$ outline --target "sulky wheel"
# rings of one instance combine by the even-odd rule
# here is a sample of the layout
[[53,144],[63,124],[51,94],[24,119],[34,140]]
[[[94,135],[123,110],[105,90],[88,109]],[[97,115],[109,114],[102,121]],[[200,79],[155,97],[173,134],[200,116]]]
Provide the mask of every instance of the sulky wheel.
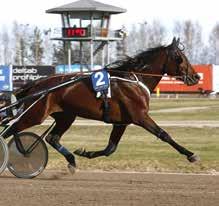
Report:
[[4,171],[7,166],[8,161],[9,157],[8,145],[7,144],[3,138],[3,137],[0,136],[0,174]]
[[10,140],[8,144],[9,156],[10,156],[7,167],[11,173],[17,177],[22,178],[33,178],[40,174],[45,168],[47,164],[48,160],[48,150],[46,145],[44,141],[37,135],[33,133],[29,132],[23,132],[18,134]]

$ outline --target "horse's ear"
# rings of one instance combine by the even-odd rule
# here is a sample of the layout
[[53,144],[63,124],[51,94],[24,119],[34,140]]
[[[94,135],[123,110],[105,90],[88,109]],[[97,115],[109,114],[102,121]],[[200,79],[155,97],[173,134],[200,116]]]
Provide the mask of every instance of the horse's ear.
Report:
[[176,38],[174,37],[172,41],[171,45],[175,46],[176,44]]
[[180,42],[180,38],[179,37],[176,41],[176,46],[178,47]]
[[177,39],[177,41],[175,36],[172,41],[171,46],[174,48],[178,47],[180,42],[180,38]]

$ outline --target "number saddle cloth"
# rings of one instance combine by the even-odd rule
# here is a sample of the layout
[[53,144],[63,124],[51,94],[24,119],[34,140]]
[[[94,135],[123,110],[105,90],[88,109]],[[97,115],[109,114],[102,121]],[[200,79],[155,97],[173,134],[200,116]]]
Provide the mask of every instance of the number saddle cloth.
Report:
[[109,114],[110,109],[108,101],[108,98],[111,98],[110,80],[110,76],[108,72],[104,69],[103,70],[94,72],[91,76],[92,84],[93,88],[96,93],[96,97],[98,98],[102,97],[103,99],[103,118],[104,122],[109,123],[110,123],[110,119]]
[[95,72],[91,75],[92,83],[93,88],[96,93],[96,97],[99,98],[102,96],[106,96],[107,98],[111,98],[111,94],[110,81],[110,76],[108,72],[104,69],[103,70]]

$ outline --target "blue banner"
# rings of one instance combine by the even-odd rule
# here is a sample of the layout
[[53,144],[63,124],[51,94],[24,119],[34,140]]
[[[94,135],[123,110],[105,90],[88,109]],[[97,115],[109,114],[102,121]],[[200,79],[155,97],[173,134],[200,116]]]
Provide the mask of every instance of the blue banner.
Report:
[[[83,65],[77,64],[72,64],[71,66],[67,65],[57,65],[55,69],[57,74],[62,73],[69,73],[80,72],[84,72],[91,71],[91,66],[87,64],[81,64]],[[102,66],[98,65],[94,65],[93,70],[98,70],[102,69]]]
[[12,77],[12,66],[0,66],[0,91],[11,91],[13,90]]

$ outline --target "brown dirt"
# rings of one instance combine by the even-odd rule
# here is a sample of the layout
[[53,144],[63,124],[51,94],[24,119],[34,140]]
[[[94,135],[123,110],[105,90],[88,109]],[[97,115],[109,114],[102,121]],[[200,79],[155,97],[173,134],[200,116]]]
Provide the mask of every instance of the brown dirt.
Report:
[[71,205],[104,206],[108,205],[123,206],[134,206],[139,205],[146,206],[175,206],[180,205],[193,206],[214,206],[219,205],[219,175],[190,175],[168,174],[125,173],[93,172],[87,172],[79,171],[75,174],[71,175],[65,171],[55,171],[45,170],[41,176],[31,180],[18,179],[10,175],[6,172],[0,176],[0,206],[33,206],[31,205],[38,206],[67,206]]
[[[215,120],[175,120],[173,121],[170,120],[166,121],[156,121],[156,123],[160,126],[169,126],[186,127],[196,127],[200,128],[205,127],[219,127],[219,121]],[[112,124],[107,124],[103,122],[99,121],[91,120],[87,120],[87,119],[85,120],[76,120],[73,124],[73,126],[112,126]],[[50,125],[54,122],[52,120],[48,119],[49,120],[45,120],[41,125]],[[134,126],[133,124],[132,126]]]

